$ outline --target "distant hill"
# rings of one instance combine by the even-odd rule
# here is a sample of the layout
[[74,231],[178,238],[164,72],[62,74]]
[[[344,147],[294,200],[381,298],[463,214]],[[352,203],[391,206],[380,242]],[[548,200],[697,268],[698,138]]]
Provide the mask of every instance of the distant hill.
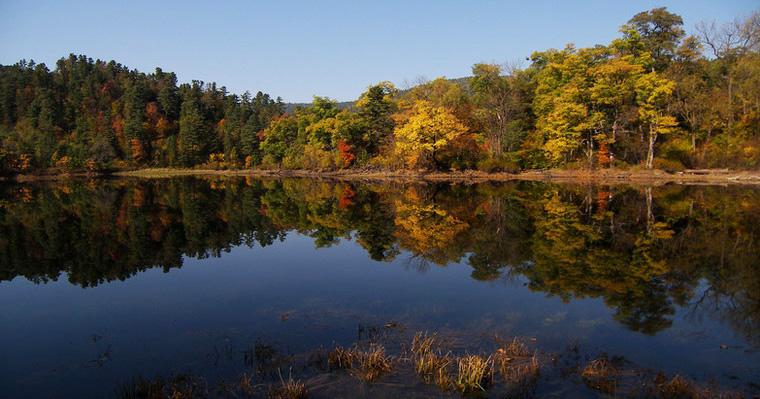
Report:
[[[300,107],[307,107],[311,106],[311,103],[285,103],[285,113],[291,113]],[[339,109],[343,109],[352,108],[355,102],[353,101],[346,101],[342,102],[338,102],[337,105]]]
[[[296,109],[300,107],[306,107],[311,106],[311,103],[285,103],[285,111],[288,113],[292,113]],[[469,90],[469,82],[472,77],[461,77],[459,78],[446,79],[462,86],[465,90]],[[351,109],[354,105],[355,101],[345,101],[343,102],[338,102],[337,105],[339,109]],[[403,89],[398,92],[403,93],[411,89]]]

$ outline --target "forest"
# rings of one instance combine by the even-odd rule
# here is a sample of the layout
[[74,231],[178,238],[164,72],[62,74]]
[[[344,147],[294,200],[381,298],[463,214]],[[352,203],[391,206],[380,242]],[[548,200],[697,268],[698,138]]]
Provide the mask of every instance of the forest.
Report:
[[354,169],[513,172],[530,169],[562,168],[567,169],[634,168],[676,171],[686,168],[754,169],[760,165],[760,10],[726,23],[698,23],[695,35],[687,35],[682,18],[662,7],[636,14],[620,28],[620,35],[609,44],[577,49],[574,45],[532,53],[527,66],[475,63],[470,77],[456,79],[436,78],[401,90],[389,82],[375,83],[347,107],[328,97],[314,97],[313,103],[289,109],[282,99],[263,93],[237,95],[216,84],[197,81],[179,84],[176,75],[159,68],[148,75],[113,61],[107,62],[73,54],[58,61],[52,71],[45,65],[23,60],[13,65],[0,66],[0,174],[100,172],[157,167],[220,169],[297,169],[320,170]]

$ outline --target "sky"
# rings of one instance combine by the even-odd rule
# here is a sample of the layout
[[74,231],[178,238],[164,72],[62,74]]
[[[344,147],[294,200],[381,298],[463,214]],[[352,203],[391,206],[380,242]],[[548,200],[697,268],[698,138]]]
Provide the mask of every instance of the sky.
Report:
[[683,17],[686,30],[692,32],[699,21],[727,21],[760,8],[759,0],[602,1],[548,1],[538,0],[504,1],[393,0],[377,1],[348,0],[276,1],[76,1],[0,0],[0,65],[12,64],[24,58],[46,63],[52,69],[56,60],[71,53],[84,54],[94,59],[115,60],[131,68],[150,73],[157,67],[177,73],[180,83],[193,80],[212,81],[234,93],[263,91],[289,102],[307,102],[316,94],[344,101],[355,99],[371,84],[387,79],[400,87],[421,77],[432,79],[441,76],[453,78],[469,75],[473,63],[486,62],[528,64],[525,60],[533,51],[564,47],[569,42],[580,47],[607,43],[618,36],[618,28],[637,12],[663,6]]

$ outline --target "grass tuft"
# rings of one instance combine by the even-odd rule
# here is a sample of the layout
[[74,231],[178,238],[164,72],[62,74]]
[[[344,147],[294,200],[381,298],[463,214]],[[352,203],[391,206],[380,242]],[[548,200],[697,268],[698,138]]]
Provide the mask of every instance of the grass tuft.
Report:
[[498,369],[499,373],[504,381],[521,389],[534,387],[540,376],[540,364],[535,352],[532,356],[525,358],[513,358],[496,355],[495,362]]
[[457,359],[458,371],[455,383],[456,387],[463,393],[479,390],[484,391],[486,386],[492,381],[493,369],[492,365],[493,363],[492,357],[485,358],[478,355],[466,355]]
[[523,341],[516,337],[512,341],[497,350],[497,353],[513,358],[520,357],[527,357],[531,355],[531,354],[527,346]]
[[280,386],[270,389],[268,396],[269,399],[305,399],[307,396],[307,391],[304,384],[298,380],[294,380],[290,374],[287,380],[284,379],[280,373]]
[[376,344],[371,344],[368,349],[363,349],[357,346],[350,348],[335,347],[328,355],[328,366],[332,369],[344,369],[349,371],[363,381],[370,382],[375,380],[382,375],[392,370],[391,357],[386,355],[384,346]]
[[416,373],[421,376],[426,383],[433,383],[441,388],[445,390],[449,389],[454,385],[448,368],[454,363],[450,353],[443,354],[436,348],[437,344],[437,339],[435,334],[429,336],[425,333],[419,332],[414,337],[411,348],[412,356],[412,360],[414,364]]
[[252,383],[252,377],[247,375],[246,373],[243,373],[240,378],[238,385],[240,390],[244,395],[251,396],[255,393],[255,390]]
[[351,369],[355,361],[355,348],[349,348],[337,347],[328,353],[328,367],[332,370]]
[[208,390],[204,380],[190,375],[181,374],[173,376],[168,380],[158,377],[150,379],[137,378],[129,384],[123,385],[117,393],[117,397],[124,399],[162,399],[166,398],[179,399],[203,398],[208,396]]
[[608,359],[606,355],[593,360],[586,365],[581,372],[581,376],[586,384],[586,385],[595,390],[607,393],[615,393],[618,386],[618,379],[620,372],[614,362]]

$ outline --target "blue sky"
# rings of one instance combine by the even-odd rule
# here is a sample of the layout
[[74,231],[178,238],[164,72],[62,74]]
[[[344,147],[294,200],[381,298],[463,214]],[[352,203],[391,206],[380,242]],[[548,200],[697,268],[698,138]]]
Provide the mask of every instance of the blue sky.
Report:
[[142,71],[151,71],[157,66],[177,73],[180,81],[200,80],[217,82],[233,92],[261,90],[289,101],[307,101],[316,94],[343,100],[355,99],[369,84],[388,79],[400,86],[419,77],[459,77],[468,75],[472,64],[479,62],[512,62],[525,59],[534,50],[562,47],[569,42],[582,46],[608,42],[618,35],[618,28],[637,12],[664,5],[683,16],[688,32],[701,20],[725,21],[760,8],[758,0],[608,1],[431,1],[343,1],[325,0],[303,1],[216,1],[212,2],[130,1],[22,1],[0,0],[0,64],[11,64],[23,58],[54,65],[55,60],[70,53],[85,54],[93,58],[112,59]]

